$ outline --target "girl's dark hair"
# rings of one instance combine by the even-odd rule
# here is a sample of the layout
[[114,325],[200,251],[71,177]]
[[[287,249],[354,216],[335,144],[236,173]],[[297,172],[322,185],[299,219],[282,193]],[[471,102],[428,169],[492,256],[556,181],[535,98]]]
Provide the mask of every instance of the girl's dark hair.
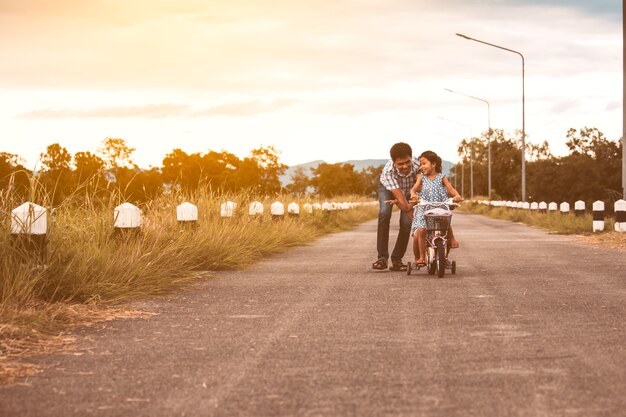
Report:
[[435,165],[435,171],[438,173],[442,172],[442,160],[435,152],[431,151],[426,151],[421,154],[419,158],[425,158],[429,161],[434,165]]

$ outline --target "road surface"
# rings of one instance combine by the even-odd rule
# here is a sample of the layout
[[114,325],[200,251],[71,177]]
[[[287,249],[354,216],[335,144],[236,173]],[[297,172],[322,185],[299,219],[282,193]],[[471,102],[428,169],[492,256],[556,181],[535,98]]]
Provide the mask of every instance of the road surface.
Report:
[[245,271],[219,273],[188,290],[165,299],[145,301],[140,306],[159,314],[148,319],[119,320],[80,331],[79,352],[31,359],[50,368],[43,373],[0,388],[0,416],[501,416],[626,416],[626,252],[581,245],[572,237],[553,235],[519,224],[457,212],[453,221],[462,248],[453,252],[458,264],[457,275],[438,279],[422,271],[410,276],[397,272],[375,272],[369,268],[375,257],[376,221],[370,221],[349,232],[329,235],[309,245],[272,257]]

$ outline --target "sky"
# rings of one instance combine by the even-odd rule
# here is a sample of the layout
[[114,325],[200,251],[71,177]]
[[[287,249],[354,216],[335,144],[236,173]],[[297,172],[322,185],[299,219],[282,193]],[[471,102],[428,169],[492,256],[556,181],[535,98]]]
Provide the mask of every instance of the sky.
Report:
[[[320,159],[333,163],[347,160],[387,158],[390,145],[401,140],[410,144],[416,154],[430,148],[449,161],[458,161],[456,149],[460,139],[486,131],[488,123],[511,134],[522,126],[522,64],[518,55],[454,36],[458,33],[521,52],[525,59],[526,134],[531,143],[549,142],[553,154],[566,155],[566,133],[569,128],[598,127],[611,141],[622,137],[622,4],[617,0],[182,0],[174,2],[167,0],[0,0],[0,152],[17,153],[30,168],[49,144],[59,143],[71,152],[96,151],[105,137],[123,138],[135,149],[134,159],[141,167],[160,166],[163,157],[177,147],[189,153],[226,150],[244,158],[252,148],[273,145],[280,151],[281,162],[292,165]],[[490,102],[490,119],[485,103],[461,95],[478,97]]]

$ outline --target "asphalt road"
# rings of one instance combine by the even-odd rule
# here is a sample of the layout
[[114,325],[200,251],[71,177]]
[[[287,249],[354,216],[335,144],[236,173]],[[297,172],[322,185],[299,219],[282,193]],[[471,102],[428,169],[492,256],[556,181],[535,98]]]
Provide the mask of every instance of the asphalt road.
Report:
[[570,237],[558,236],[517,224],[457,212],[453,221],[462,248],[452,253],[458,264],[457,275],[441,279],[427,275],[424,270],[410,276],[397,272],[374,272],[369,268],[375,257],[376,221],[365,223],[353,231],[325,236],[309,246],[287,251],[244,271],[222,273],[168,299],[152,300],[140,305],[159,314],[149,319],[120,320],[80,331],[79,353],[32,359],[50,368],[43,373],[0,388],[0,415],[9,416],[449,416],[626,416],[626,252],[581,245]]

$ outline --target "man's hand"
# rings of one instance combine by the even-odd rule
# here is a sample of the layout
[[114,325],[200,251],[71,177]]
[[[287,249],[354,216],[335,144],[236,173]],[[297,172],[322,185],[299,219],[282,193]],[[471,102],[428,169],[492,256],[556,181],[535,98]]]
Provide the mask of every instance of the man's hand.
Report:
[[453,197],[453,201],[456,203],[458,203],[464,200],[463,199],[461,196],[457,195],[458,196]]
[[390,204],[398,204],[398,200],[397,199],[393,199],[391,200],[385,200],[385,203]]

